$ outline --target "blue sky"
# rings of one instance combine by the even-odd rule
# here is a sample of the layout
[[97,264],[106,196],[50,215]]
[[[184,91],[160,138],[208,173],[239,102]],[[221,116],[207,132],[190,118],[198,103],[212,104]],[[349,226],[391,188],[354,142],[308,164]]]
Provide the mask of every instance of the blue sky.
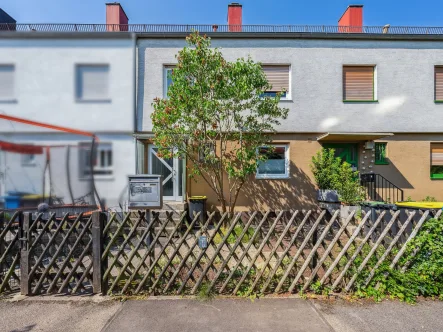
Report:
[[[243,18],[244,24],[289,24],[336,25],[338,19],[349,4],[364,4],[364,25],[383,25],[388,24],[406,26],[443,26],[443,0],[370,0],[353,2],[342,0],[236,0],[243,4]],[[130,23],[154,23],[181,24],[185,23],[202,24],[226,24],[227,4],[232,1],[218,0],[120,0],[130,20]],[[101,0],[0,0],[0,7],[7,12],[20,23],[105,23],[105,1]]]

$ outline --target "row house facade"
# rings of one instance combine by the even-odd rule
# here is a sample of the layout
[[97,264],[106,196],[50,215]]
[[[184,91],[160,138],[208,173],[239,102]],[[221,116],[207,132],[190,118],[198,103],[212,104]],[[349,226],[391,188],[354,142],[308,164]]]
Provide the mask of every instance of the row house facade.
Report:
[[[107,4],[107,25],[65,25],[69,31],[48,32],[46,27],[39,25],[2,24],[0,31],[0,74],[12,84],[0,84],[0,111],[5,114],[95,133],[99,138],[95,180],[98,191],[107,198],[108,207],[124,206],[127,174],[163,174],[164,202],[173,208],[182,208],[190,195],[207,195],[210,210],[220,207],[215,196],[203,181],[189,180],[186,171],[186,160],[160,158],[153,143],[152,104],[155,97],[166,98],[169,84],[168,73],[176,64],[175,55],[186,45],[185,37],[195,29],[211,37],[213,47],[220,47],[227,61],[249,56],[261,64],[276,93],[285,90],[280,106],[290,109],[288,118],[278,126],[272,142],[276,147],[273,157],[247,183],[238,201],[238,210],[308,208],[317,206],[315,185],[310,167],[311,159],[322,147],[334,148],[337,155],[363,174],[375,174],[385,180],[377,190],[384,200],[395,201],[401,198],[379,190],[390,185],[402,191],[402,199],[420,200],[429,195],[443,202],[443,54],[443,31],[431,28],[364,27],[363,22],[363,6],[349,6],[335,27],[316,26],[249,26],[243,24],[242,6],[237,3],[228,4],[228,21],[226,25],[130,25],[121,4]],[[85,140],[44,129],[35,130],[28,126],[0,121],[1,140],[43,145],[67,142],[80,146]],[[11,188],[19,190],[18,183],[23,182],[24,189],[28,180],[19,174],[14,178],[10,160],[2,171],[3,193]],[[82,177],[82,157],[80,152],[76,160],[78,179]],[[40,167],[26,168],[26,172],[40,172]],[[62,30],[54,24],[51,29]]]
[[[260,62],[271,83],[278,87],[275,92],[286,89],[280,105],[289,109],[289,117],[276,128],[277,133],[273,139],[276,149],[267,171],[259,169],[246,185],[238,201],[238,209],[288,209],[302,206],[307,207],[316,205],[315,187],[310,166],[312,156],[323,147],[334,148],[337,154],[362,173],[377,174],[385,180],[376,186],[399,188],[403,191],[403,198],[397,192],[385,193],[383,199],[390,201],[411,198],[418,201],[429,195],[443,201],[442,135],[443,63],[443,38],[442,34],[410,33],[387,26],[372,30],[363,26],[363,6],[350,6],[339,21],[338,27],[329,27],[330,31],[322,32],[321,27],[292,27],[274,27],[260,28],[241,24],[242,6],[232,3],[228,8],[228,26],[194,27],[212,38],[212,47],[219,47],[227,60],[251,56],[253,60]],[[176,31],[160,33],[139,33],[137,40],[138,60],[137,113],[138,173],[164,173],[166,200],[181,201],[192,195],[206,195],[211,208],[218,208],[217,199],[204,182],[187,180],[184,162],[180,160],[163,160],[156,155],[156,149],[149,139],[152,135],[151,104],[155,97],[165,98],[169,84],[167,72],[176,64],[175,56],[185,44],[186,32],[181,32],[177,26]]]

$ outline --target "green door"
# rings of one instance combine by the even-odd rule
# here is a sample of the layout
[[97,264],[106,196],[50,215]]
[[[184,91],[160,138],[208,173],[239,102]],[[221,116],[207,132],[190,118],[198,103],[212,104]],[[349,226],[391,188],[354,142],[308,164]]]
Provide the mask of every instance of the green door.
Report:
[[352,143],[331,143],[327,144],[323,144],[323,148],[334,149],[335,151],[335,155],[336,157],[340,157],[343,161],[345,161],[357,169],[358,165],[358,144]]

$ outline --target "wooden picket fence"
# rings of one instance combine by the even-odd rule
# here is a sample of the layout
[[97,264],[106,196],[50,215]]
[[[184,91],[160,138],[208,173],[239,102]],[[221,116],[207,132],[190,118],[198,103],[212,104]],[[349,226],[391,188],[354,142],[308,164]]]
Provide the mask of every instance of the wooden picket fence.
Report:
[[18,213],[11,216],[0,215],[0,293],[18,291],[28,295],[47,293],[68,293],[72,294],[95,293],[110,294],[193,295],[201,291],[208,293],[240,295],[279,293],[294,293],[324,286],[333,291],[349,292],[370,283],[380,265],[388,262],[391,268],[406,270],[409,262],[400,264],[408,243],[415,237],[424,223],[431,217],[440,217],[441,212],[412,210],[400,211],[364,211],[358,215],[354,212],[344,218],[336,211],[297,210],[272,212],[241,212],[234,215],[211,213],[206,216],[195,215],[192,220],[184,213],[177,219],[171,214],[137,212],[126,214],[107,214],[96,212],[91,216],[80,215],[57,218],[53,215],[48,218]]

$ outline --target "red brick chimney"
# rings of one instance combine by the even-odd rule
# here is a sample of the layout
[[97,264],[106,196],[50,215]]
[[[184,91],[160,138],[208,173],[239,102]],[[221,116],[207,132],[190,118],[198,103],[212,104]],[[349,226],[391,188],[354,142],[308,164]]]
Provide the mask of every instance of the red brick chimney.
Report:
[[122,6],[117,2],[112,3],[106,3],[106,17],[107,31],[128,31],[128,18]]
[[363,5],[349,5],[347,9],[339,20],[338,23],[339,28],[339,32],[350,33],[362,33],[363,19]]
[[241,32],[242,30],[242,5],[239,3],[232,3],[228,5],[228,23],[229,29],[228,27],[229,32]]

